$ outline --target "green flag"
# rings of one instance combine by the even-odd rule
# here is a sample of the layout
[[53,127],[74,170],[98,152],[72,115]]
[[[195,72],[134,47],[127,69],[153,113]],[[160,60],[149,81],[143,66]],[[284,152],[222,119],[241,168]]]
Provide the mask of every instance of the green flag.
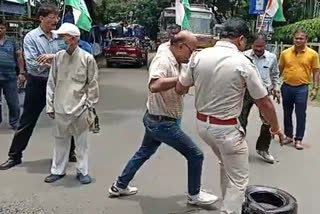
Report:
[[91,26],[92,21],[86,5],[84,1],[85,0],[65,0],[65,5],[68,5],[73,7],[73,12],[75,23],[80,29],[90,32]]
[[188,0],[176,0],[176,24],[180,25],[183,28],[181,29],[191,30],[191,28],[189,22],[191,14],[190,4],[189,4]]

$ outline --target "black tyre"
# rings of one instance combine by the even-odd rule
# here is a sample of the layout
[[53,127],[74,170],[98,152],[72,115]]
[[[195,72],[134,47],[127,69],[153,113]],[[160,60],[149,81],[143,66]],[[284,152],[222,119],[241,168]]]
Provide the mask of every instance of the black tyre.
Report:
[[142,64],[142,60],[140,58],[136,64],[136,67],[139,68],[141,68],[143,63]]
[[243,207],[242,214],[297,214],[298,207],[296,199],[293,196],[286,192],[277,188],[270,187],[264,186],[249,186],[246,191],[245,201]]
[[106,66],[107,68],[111,68],[112,66],[112,65],[107,59],[106,62]]

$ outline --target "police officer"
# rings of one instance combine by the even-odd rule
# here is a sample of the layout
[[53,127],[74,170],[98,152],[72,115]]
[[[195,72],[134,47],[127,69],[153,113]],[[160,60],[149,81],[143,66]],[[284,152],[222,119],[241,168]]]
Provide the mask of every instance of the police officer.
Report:
[[244,137],[244,132],[238,120],[242,107],[244,94],[247,89],[251,96],[255,101],[260,110],[271,125],[270,132],[274,135],[279,135],[281,143],[283,135],[280,129],[274,107],[262,82],[253,64],[240,52],[244,50],[249,31],[246,22],[238,18],[231,18],[225,23],[222,38],[214,47],[205,49],[198,53],[192,58],[188,69],[180,74],[178,82],[176,86],[176,92],[180,94],[184,94],[190,86],[195,86],[195,105],[197,112],[197,129],[200,136],[213,150],[220,161],[221,169],[221,185],[223,200],[221,211],[224,214],[240,214],[241,212],[246,187],[249,181],[248,147]]

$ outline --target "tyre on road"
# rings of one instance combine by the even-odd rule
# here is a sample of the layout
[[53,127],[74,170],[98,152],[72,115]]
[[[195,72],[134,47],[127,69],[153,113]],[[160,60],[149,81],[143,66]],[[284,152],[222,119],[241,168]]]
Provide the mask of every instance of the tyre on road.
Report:
[[296,200],[293,196],[286,192],[280,189],[271,187],[256,185],[258,186],[249,186],[246,190],[245,197],[245,201],[243,207],[242,214],[297,214],[298,205]]

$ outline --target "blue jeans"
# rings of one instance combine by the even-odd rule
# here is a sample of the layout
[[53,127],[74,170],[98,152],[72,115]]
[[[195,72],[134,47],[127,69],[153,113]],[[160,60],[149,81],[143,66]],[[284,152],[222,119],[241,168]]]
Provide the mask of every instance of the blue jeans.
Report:
[[[20,114],[20,109],[18,95],[17,83],[16,79],[12,79],[14,80],[0,80],[0,97],[1,95],[1,91],[2,91],[8,105],[9,115],[9,125],[14,128],[16,128],[19,120]],[[2,121],[2,116],[1,103],[0,106],[0,124]]]
[[286,136],[292,138],[293,138],[293,132],[292,115],[294,107],[297,121],[297,125],[296,129],[295,140],[302,140],[304,136],[305,131],[306,119],[306,114],[308,95],[308,85],[295,86],[291,86],[285,83],[281,86],[281,91],[283,100],[284,122],[284,131]]
[[139,149],[132,158],[127,164],[122,173],[118,178],[117,182],[117,186],[121,188],[126,188],[136,173],[143,164],[155,153],[162,142],[170,146],[176,150],[180,153],[187,159],[188,167],[188,193],[191,195],[197,195],[200,191],[201,181],[202,165],[204,156],[202,151],[198,147],[181,129],[178,125],[176,121],[160,120],[155,120],[146,113],[143,119],[144,125],[146,130],[141,147]]

